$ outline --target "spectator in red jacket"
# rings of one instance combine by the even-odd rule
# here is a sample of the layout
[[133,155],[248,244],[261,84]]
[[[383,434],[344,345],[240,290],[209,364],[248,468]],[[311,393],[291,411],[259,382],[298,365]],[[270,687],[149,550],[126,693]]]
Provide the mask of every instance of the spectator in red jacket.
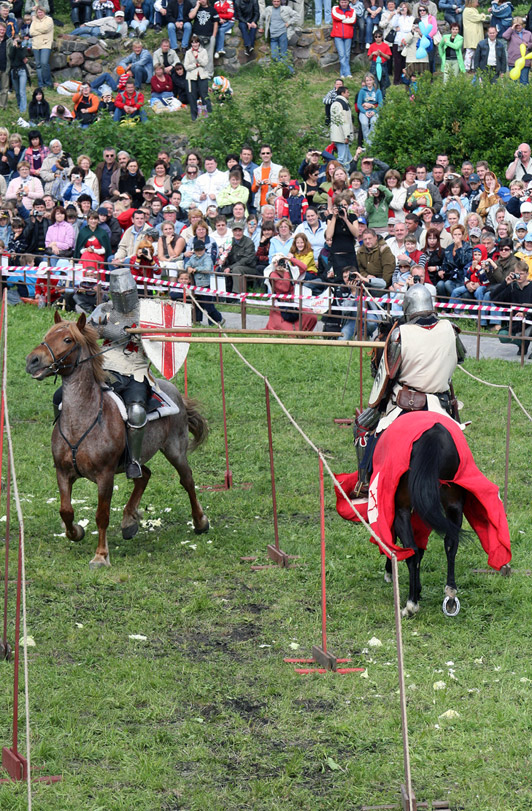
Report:
[[146,110],[142,109],[144,104],[144,96],[142,92],[135,90],[135,83],[132,78],[126,82],[125,90],[117,95],[115,101],[115,110],[113,118],[115,122],[120,122],[123,117],[130,118],[139,117],[143,123],[147,120]]
[[163,64],[159,63],[154,66],[154,74],[150,82],[152,91],[150,101],[150,106],[153,106],[157,102],[163,102],[165,98],[173,98],[173,82],[171,76],[165,72]]

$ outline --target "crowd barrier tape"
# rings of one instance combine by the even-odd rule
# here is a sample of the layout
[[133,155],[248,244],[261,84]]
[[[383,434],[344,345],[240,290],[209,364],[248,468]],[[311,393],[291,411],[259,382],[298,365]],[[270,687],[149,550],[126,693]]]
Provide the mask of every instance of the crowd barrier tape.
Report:
[[[235,304],[250,300],[259,304],[271,305],[273,300],[291,303],[305,302],[309,309],[315,307],[324,313],[323,302],[329,300],[331,294],[277,294],[269,292],[244,292],[236,293],[214,288],[192,285],[185,285],[176,281],[134,275],[137,282],[142,288],[154,291],[167,288],[186,290],[202,295],[221,296],[226,300],[234,300]],[[501,316],[507,315],[526,324],[532,324],[532,320],[527,320],[526,315],[530,313],[532,319],[532,308],[520,305],[514,305],[507,307],[488,302],[457,303],[448,301],[443,302],[435,301],[435,308],[444,311],[450,311],[455,318],[467,318],[478,315],[478,311],[484,311],[487,317]],[[64,282],[69,275],[73,275],[73,283],[81,281],[85,275],[94,280],[95,271],[86,271],[82,265],[57,266],[53,267],[46,264],[39,267],[32,265],[10,265],[2,267],[2,276],[22,275],[30,279],[44,279],[49,272],[51,278]],[[389,295],[371,297],[363,296],[363,301],[374,301],[381,305],[384,311],[390,300]],[[104,270],[98,272],[101,278],[99,284],[106,289],[109,283],[105,277],[110,271]],[[303,281],[295,282],[303,287],[308,287]]]

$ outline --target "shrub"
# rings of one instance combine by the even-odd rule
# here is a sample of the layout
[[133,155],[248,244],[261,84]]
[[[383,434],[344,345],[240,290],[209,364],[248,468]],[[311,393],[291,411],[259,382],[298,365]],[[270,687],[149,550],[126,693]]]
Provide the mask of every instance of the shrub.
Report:
[[259,80],[253,82],[253,95],[247,96],[244,91],[222,103],[213,102],[213,111],[203,123],[194,144],[207,153],[214,154],[220,162],[228,152],[239,152],[244,143],[257,146],[265,142],[272,146],[274,161],[282,160],[292,173],[296,172],[308,148],[319,143],[322,135],[315,123],[311,122],[302,129],[298,127],[293,113],[295,106],[303,101],[309,90],[307,80],[303,74],[298,78],[294,77],[282,63],[272,62],[268,67],[255,69]]
[[426,72],[419,79],[417,91],[412,101],[403,87],[390,88],[376,126],[372,149],[373,153],[391,165],[403,168],[416,161],[431,162],[439,152],[448,153],[451,162],[459,166],[464,159],[476,160],[485,159],[496,172],[502,175],[512,159],[518,143],[529,140],[532,129],[532,85],[523,86],[505,77],[494,84],[474,82],[464,76],[453,78],[445,86],[440,78],[432,79]]
[[93,163],[101,161],[103,149],[110,145],[117,145],[117,149],[125,150],[137,159],[143,172],[151,172],[159,150],[162,146],[161,139],[160,124],[155,117],[143,123],[137,121],[120,124],[113,122],[111,115],[100,119],[86,129],[82,129],[75,124],[64,125],[58,124],[52,124],[44,125],[39,128],[46,144],[53,138],[58,138],[61,142],[64,150],[71,154],[74,160],[81,153],[88,154]]

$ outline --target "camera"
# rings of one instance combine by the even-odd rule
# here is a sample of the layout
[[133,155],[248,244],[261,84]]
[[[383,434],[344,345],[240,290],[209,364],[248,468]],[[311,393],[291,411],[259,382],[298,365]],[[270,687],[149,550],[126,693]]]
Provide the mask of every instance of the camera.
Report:
[[416,284],[422,283],[421,276],[418,275],[414,275],[413,278],[413,282]]
[[283,268],[288,269],[289,267],[289,265],[286,259],[287,258],[280,258],[278,261],[277,266]]
[[512,280],[516,280],[519,278],[519,274],[513,272],[509,274],[509,278]]
[[357,272],[355,271],[350,271],[348,276],[348,280],[351,281],[356,281],[357,279]]
[[520,150],[518,150],[517,155],[519,159],[522,159],[523,155],[522,156],[522,151]]

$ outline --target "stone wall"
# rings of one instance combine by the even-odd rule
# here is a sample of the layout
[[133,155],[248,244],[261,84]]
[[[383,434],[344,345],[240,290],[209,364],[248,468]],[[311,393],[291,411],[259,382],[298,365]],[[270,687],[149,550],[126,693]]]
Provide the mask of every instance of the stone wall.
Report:
[[[64,33],[55,41],[51,59],[51,68],[56,82],[69,78],[80,80],[85,78],[89,81],[104,71],[112,71],[121,59],[130,52],[131,40],[122,41],[114,40],[100,40],[95,37],[74,37]],[[333,40],[330,35],[331,27],[318,28],[310,27],[301,29],[291,40],[289,47],[296,68],[303,66],[308,60],[314,60],[322,70],[338,72],[339,61]],[[251,58],[245,54],[242,38],[236,25],[232,33],[225,37],[225,56],[215,61],[215,71],[229,76],[234,75],[244,66],[256,62],[263,64],[270,59],[270,46],[261,36],[257,40],[254,54]],[[366,58],[364,54],[354,57],[351,61],[361,61],[364,68],[368,65]]]

